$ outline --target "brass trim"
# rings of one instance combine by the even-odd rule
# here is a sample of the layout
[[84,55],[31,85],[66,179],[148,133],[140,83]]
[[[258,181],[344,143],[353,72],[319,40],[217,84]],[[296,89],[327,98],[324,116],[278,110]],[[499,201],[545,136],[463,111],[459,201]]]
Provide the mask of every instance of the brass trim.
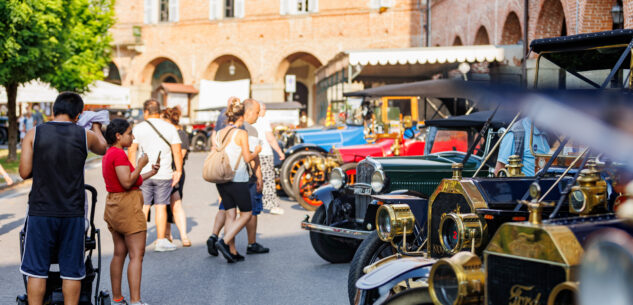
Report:
[[[473,213],[467,213],[463,214],[459,213],[448,213],[450,214],[443,215],[439,225],[439,237],[440,243],[446,254],[453,255],[463,250],[470,250],[481,247],[482,239],[484,235],[484,227],[479,216]],[[454,221],[457,227],[457,243],[454,248],[450,248],[445,244],[444,235],[444,223],[449,220]]]
[[568,281],[557,284],[551,291],[547,300],[547,305],[553,305],[560,304],[555,302],[557,297],[561,292],[565,291],[569,291],[576,296],[578,296],[579,289],[578,288],[578,282],[577,282]]
[[[450,258],[445,258],[441,259],[432,266],[429,276],[429,291],[434,304],[448,305],[469,304],[479,304],[483,300],[485,283],[485,273],[482,267],[482,260],[476,255],[469,252],[460,252]],[[436,271],[443,266],[448,266],[454,272],[458,286],[458,294],[453,304],[443,304],[435,292],[436,284]]]
[[[413,230],[415,222],[415,218],[408,205],[406,204],[386,204],[379,207],[376,215],[376,231],[380,239],[385,242],[391,242],[397,236],[401,235],[405,236],[413,233]],[[387,212],[389,222],[390,232],[382,232],[381,219],[383,219],[380,215]]]

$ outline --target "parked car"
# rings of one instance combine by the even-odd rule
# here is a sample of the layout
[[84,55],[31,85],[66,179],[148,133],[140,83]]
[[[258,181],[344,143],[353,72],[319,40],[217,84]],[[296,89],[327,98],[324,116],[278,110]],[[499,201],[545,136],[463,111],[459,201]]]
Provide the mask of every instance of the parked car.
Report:
[[[293,186],[296,174],[303,164],[304,159],[310,156],[326,156],[331,149],[345,146],[365,144],[376,140],[374,136],[378,133],[391,133],[388,127],[392,125],[399,128],[400,124],[400,115],[418,116],[418,98],[409,96],[397,97],[384,96],[379,98],[377,103],[364,102],[357,99],[354,107],[348,107],[346,112],[341,115],[345,123],[317,131],[313,129],[299,130],[292,135],[287,135],[287,139],[294,139],[292,143],[298,143],[285,150],[285,158],[280,169],[280,184],[285,193],[292,198],[296,195]],[[387,122],[377,120],[377,124],[369,125],[365,122],[370,121],[373,113],[381,114],[377,118],[388,118]],[[391,117],[386,115],[391,112]]]
[[[493,111],[483,111],[466,116],[458,116],[441,120],[427,121],[427,130],[425,152],[423,156],[367,158],[357,164],[355,182],[351,185],[341,170],[334,170],[329,185],[324,185],[315,192],[314,197],[322,201],[323,205],[318,208],[310,221],[304,220],[301,224],[302,228],[310,231],[310,239],[313,247],[320,256],[331,263],[350,262],[362,240],[368,237],[374,228],[377,205],[371,204],[373,195],[394,193],[398,196],[413,195],[420,198],[428,198],[443,178],[451,177],[453,164],[463,162],[465,175],[472,176],[478,168],[482,166],[482,156],[487,153],[497,134],[498,129],[508,125],[510,118],[499,113],[492,117]],[[490,130],[485,131],[485,140],[477,146],[471,145],[481,130],[489,119]],[[446,141],[453,142],[458,150],[436,151],[434,145],[445,146]],[[464,161],[469,146],[479,147],[479,151]],[[482,174],[488,175],[487,165],[483,168]]]

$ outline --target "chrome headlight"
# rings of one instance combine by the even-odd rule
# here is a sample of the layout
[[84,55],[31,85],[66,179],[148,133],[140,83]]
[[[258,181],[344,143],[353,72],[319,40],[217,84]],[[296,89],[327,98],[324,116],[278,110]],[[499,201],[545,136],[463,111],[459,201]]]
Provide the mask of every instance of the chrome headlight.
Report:
[[331,171],[330,176],[329,183],[336,189],[340,189],[346,182],[346,176],[342,169],[338,167],[336,167]]
[[377,233],[380,239],[386,242],[393,240],[393,238],[399,235],[412,233],[415,221],[415,218],[407,204],[389,204],[387,205],[383,205],[378,209],[376,219],[376,227]]
[[193,127],[191,125],[187,125],[185,129],[186,132],[190,134],[193,132]]
[[371,181],[371,186],[374,192],[378,193],[382,191],[385,185],[385,176],[383,171],[381,170],[376,170],[372,176]]
[[430,294],[434,304],[450,305],[457,304],[480,304],[483,300],[483,291],[485,276],[482,267],[481,259],[475,254],[468,252],[460,252],[450,258],[444,258],[435,263],[430,271],[429,284]]
[[579,291],[581,304],[609,304],[616,305],[633,304],[633,263],[633,240],[630,235],[620,230],[613,229],[605,231],[600,237],[591,242],[584,254],[584,258],[580,270],[580,287]]

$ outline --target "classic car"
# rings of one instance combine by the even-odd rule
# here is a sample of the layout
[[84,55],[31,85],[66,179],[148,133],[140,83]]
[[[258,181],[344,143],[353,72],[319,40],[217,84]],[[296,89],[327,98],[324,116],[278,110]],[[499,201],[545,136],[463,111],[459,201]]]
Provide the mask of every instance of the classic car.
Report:
[[[477,147],[478,152],[467,159],[464,171],[469,175],[473,175],[478,168],[482,166],[482,155],[487,153],[499,128],[506,126],[511,119],[505,114],[497,113],[492,117],[494,111],[483,111],[465,116],[457,116],[446,119],[427,121],[427,130],[425,152],[425,156],[405,157],[366,158],[356,166],[356,179],[352,185],[342,170],[336,169],[332,172],[329,185],[324,185],[316,191],[314,197],[323,202],[312,217],[311,221],[305,220],[301,223],[302,228],[310,231],[311,243],[317,254],[326,260],[334,263],[351,261],[361,241],[369,236],[374,228],[377,205],[371,203],[371,195],[393,193],[400,196],[413,195],[423,198],[429,196],[442,179],[452,175],[451,164],[463,162],[467,154],[468,146]],[[455,141],[455,139],[463,139],[456,142],[460,144],[454,150],[439,152],[435,151],[435,144],[445,147],[446,141]],[[488,123],[491,128],[485,134],[481,141],[476,140],[479,132]],[[488,175],[487,170],[482,170],[482,174]],[[470,145],[477,141],[477,145]]]
[[[350,145],[360,145],[376,141],[376,135],[381,133],[394,134],[398,132],[390,129],[399,127],[401,116],[409,116],[418,117],[418,97],[402,96],[396,97],[382,96],[377,101],[371,102],[357,99],[354,105],[349,107],[342,117],[346,120],[347,124],[339,127],[335,127],[319,131],[306,132],[294,134],[297,144],[285,150],[285,158],[280,169],[280,184],[285,193],[290,197],[295,197],[293,186],[296,174],[303,164],[304,160],[309,156],[326,156],[332,149]],[[366,124],[372,117],[376,117],[376,124]]]

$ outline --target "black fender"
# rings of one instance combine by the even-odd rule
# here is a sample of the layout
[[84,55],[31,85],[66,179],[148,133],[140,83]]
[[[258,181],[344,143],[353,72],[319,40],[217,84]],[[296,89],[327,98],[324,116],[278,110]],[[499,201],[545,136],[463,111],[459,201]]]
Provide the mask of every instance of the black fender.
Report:
[[343,203],[350,201],[352,208],[354,204],[354,200],[353,196],[348,196],[346,185],[341,189],[337,189],[330,185],[326,183],[315,190],[311,196],[311,198],[321,200],[323,204],[326,214],[326,223],[329,224],[333,222],[333,217],[342,207]]
[[285,154],[286,158],[291,155],[297,152],[311,150],[326,154],[329,152],[327,151],[321,147],[315,144],[309,143],[301,143],[288,148],[285,152]]

